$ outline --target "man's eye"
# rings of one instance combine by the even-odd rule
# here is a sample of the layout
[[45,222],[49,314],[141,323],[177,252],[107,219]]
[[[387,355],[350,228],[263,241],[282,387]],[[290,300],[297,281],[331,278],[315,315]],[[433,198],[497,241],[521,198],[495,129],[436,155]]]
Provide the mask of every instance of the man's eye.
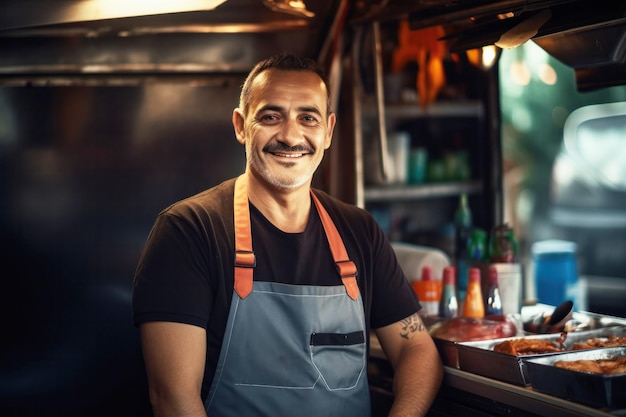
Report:
[[318,120],[315,117],[311,116],[304,116],[303,119],[304,121],[309,122],[315,122]]
[[269,114],[267,115],[263,115],[261,118],[262,121],[270,122],[278,120],[278,117],[274,115]]

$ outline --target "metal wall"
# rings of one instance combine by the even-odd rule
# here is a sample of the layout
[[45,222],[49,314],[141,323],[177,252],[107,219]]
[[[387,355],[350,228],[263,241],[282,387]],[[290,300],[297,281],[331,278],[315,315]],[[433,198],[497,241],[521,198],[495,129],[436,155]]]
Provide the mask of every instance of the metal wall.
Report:
[[2,342],[0,346],[0,416],[136,416],[148,411],[146,385],[137,329],[132,326],[131,301],[133,275],[144,243],[157,213],[169,204],[243,172],[245,160],[243,147],[236,142],[231,123],[232,108],[236,108],[241,77],[233,75],[200,86],[187,82],[155,82],[134,86],[0,87],[0,237]]

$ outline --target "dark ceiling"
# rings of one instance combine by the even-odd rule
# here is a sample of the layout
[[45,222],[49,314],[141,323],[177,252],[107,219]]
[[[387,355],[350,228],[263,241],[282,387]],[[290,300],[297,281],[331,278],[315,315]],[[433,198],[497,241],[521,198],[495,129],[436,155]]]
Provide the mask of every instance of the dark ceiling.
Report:
[[198,10],[200,0],[180,0],[166,13],[143,15],[139,12],[110,14],[103,17],[85,5],[95,5],[101,0],[10,0],[0,4],[0,78],[39,74],[176,73],[246,72],[255,62],[271,53],[288,50],[325,60],[334,36],[344,23],[346,27],[407,18],[413,30],[441,24],[446,30],[446,38],[452,51],[470,49],[490,44],[511,47],[530,38],[556,58],[575,69],[579,88],[585,90],[626,83],[626,2],[610,0],[381,0],[330,1],[304,0],[295,3],[284,0],[216,0],[215,10]]

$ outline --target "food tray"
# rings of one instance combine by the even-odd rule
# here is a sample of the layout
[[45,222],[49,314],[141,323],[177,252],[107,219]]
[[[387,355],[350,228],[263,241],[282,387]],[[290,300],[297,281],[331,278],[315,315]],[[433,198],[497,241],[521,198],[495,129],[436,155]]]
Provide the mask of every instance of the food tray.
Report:
[[438,350],[441,358],[444,365],[459,369],[459,361],[458,357],[457,346],[458,342],[448,340],[440,338],[432,337]]
[[606,328],[609,327],[622,326],[626,328],[626,318],[617,317],[595,313],[589,312],[581,312],[579,319],[584,323],[579,327],[586,330]]
[[531,377],[533,389],[544,393],[575,402],[598,408],[620,409],[626,407],[626,374],[606,375],[581,372],[559,368],[553,365],[557,360],[583,360],[611,359],[626,355],[626,346],[617,348],[606,348],[557,354],[545,357],[530,358],[526,362],[526,366]]
[[[530,384],[531,380],[526,368],[525,363],[528,359],[563,354],[563,352],[554,352],[541,354],[517,356],[493,351],[494,346],[507,340],[519,339],[520,337],[533,340],[547,340],[556,341],[561,334],[542,334],[538,335],[519,336],[482,341],[460,342],[455,346],[458,357],[458,368],[462,370],[501,381],[522,386]],[[591,330],[568,333],[567,338],[564,344],[568,350],[574,343],[597,337],[616,336],[626,336],[626,327],[620,326],[615,326]]]
[[[565,324],[564,329],[570,332],[575,331],[584,331],[616,326],[622,326],[626,327],[626,318],[612,316],[596,313],[584,311],[578,312],[574,311],[571,319]],[[543,304],[537,304],[532,306],[526,306],[522,308],[521,319],[525,330],[531,334],[536,334],[527,330],[527,325],[535,317],[542,314],[547,317],[554,311],[555,307]]]
[[440,318],[429,326],[429,331],[434,341],[444,365],[458,369],[459,365],[457,349],[457,344],[462,341],[492,340],[499,336],[514,335],[516,331],[522,327],[521,321],[517,318],[513,316],[501,316],[497,319],[493,318],[478,319],[458,317],[447,319]]

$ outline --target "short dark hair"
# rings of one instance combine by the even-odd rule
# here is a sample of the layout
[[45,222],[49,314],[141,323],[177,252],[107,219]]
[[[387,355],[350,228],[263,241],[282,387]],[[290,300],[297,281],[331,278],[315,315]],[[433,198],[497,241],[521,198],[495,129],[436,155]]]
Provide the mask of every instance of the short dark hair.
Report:
[[291,71],[299,71],[312,72],[318,75],[324,83],[327,93],[327,113],[330,114],[330,105],[331,101],[330,92],[330,82],[324,71],[316,61],[304,56],[284,52],[270,57],[261,61],[255,65],[248,75],[242,87],[239,105],[245,116],[248,112],[252,92],[251,87],[255,78],[264,71],[269,69],[273,69]]

